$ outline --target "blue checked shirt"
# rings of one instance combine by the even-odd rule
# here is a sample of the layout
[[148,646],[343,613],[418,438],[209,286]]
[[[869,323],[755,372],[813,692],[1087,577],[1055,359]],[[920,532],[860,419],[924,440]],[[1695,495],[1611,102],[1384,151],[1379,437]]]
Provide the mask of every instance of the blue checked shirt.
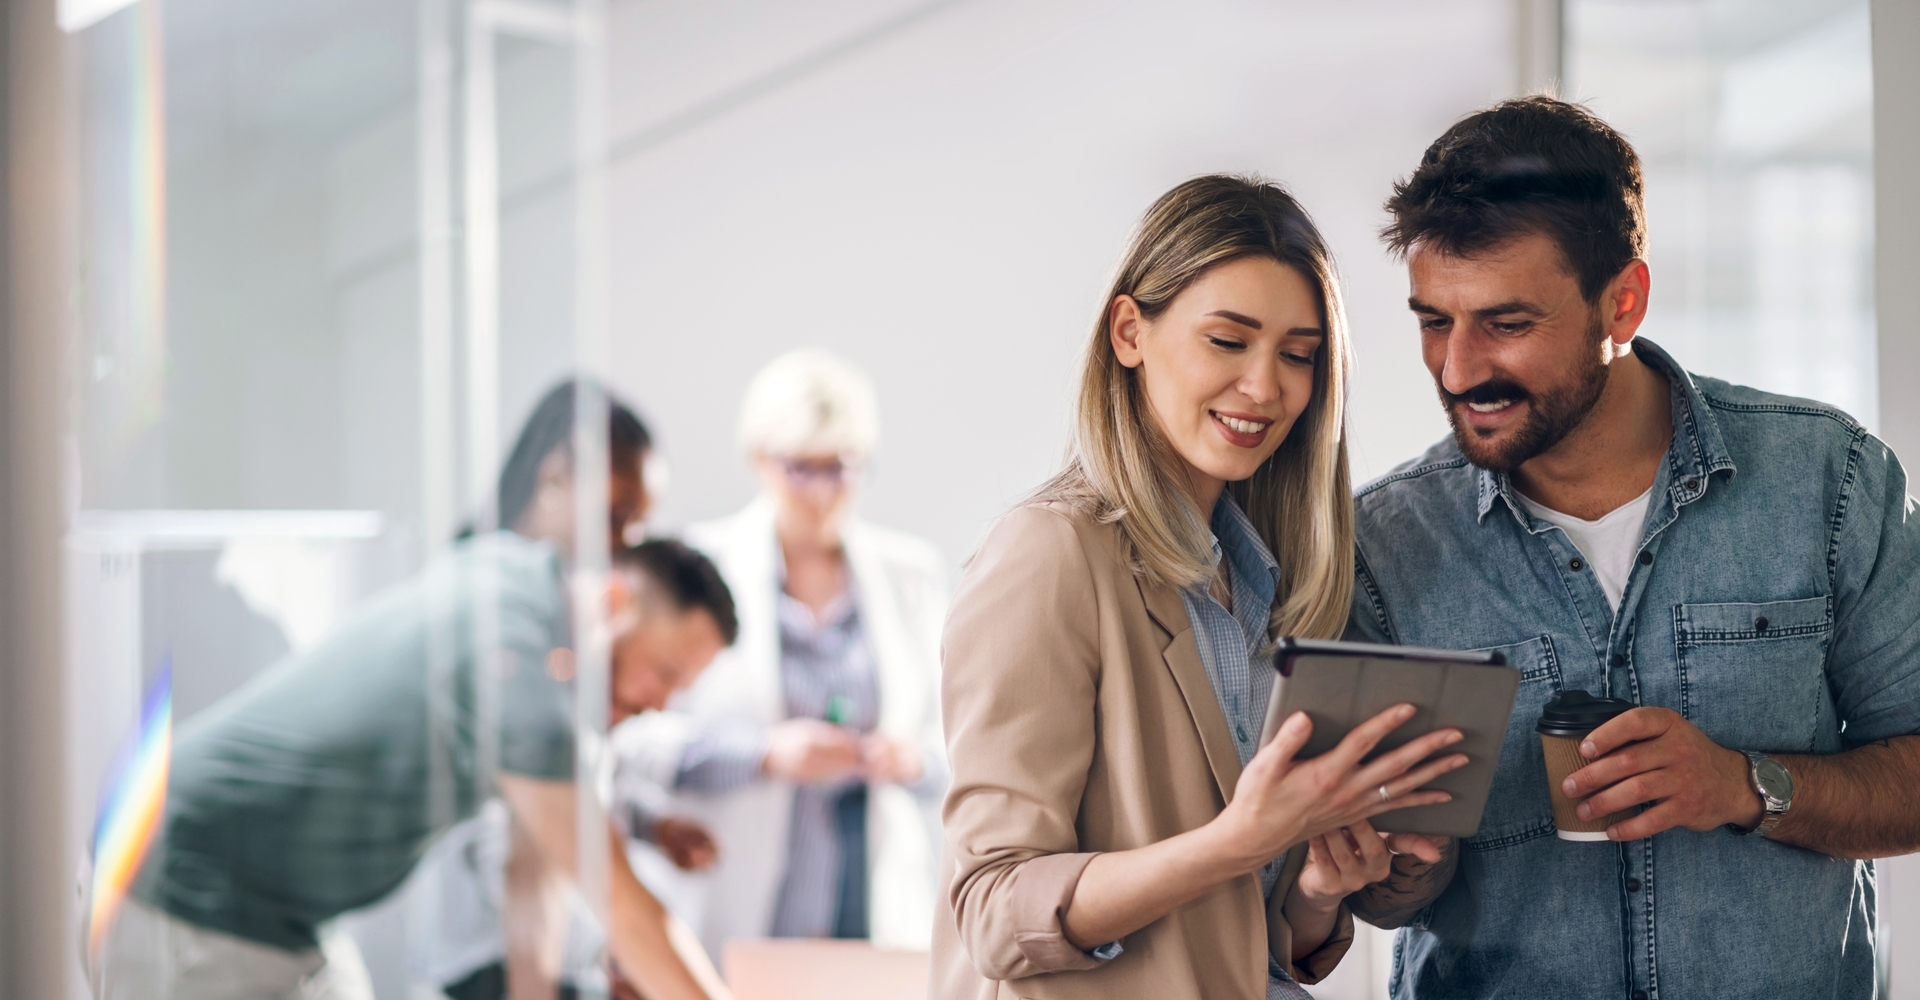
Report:
[[[1270,617],[1281,569],[1245,514],[1230,497],[1223,494],[1216,504],[1210,523],[1215,563],[1226,561],[1233,605],[1231,612],[1213,597],[1204,583],[1182,591],[1196,646],[1231,733],[1241,766],[1246,766],[1256,752],[1273,683],[1274,646],[1269,636]],[[1268,1000],[1308,995],[1273,965],[1268,986]],[[1280,872],[1281,858],[1264,865],[1260,873],[1263,898],[1271,895]]]

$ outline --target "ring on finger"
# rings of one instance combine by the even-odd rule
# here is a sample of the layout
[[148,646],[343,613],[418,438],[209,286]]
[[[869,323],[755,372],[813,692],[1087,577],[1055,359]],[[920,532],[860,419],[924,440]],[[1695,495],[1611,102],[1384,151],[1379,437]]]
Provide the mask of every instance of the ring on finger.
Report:
[[1378,794],[1382,803],[1388,802],[1391,797],[1386,785],[1383,783],[1378,788]]

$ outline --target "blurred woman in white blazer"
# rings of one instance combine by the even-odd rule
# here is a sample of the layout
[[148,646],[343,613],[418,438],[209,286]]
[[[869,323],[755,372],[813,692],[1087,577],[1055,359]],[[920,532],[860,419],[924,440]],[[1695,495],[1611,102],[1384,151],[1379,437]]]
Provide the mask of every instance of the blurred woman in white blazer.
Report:
[[627,761],[675,793],[675,809],[708,824],[718,848],[718,861],[703,873],[668,875],[685,883],[665,890],[716,957],[727,939],[769,937],[868,938],[882,947],[929,948],[939,845],[939,805],[948,781],[938,707],[939,640],[947,604],[942,557],[929,542],[863,522],[851,514],[857,488],[879,437],[874,389],[862,373],[827,353],[806,349],[777,358],[750,382],[740,416],[740,442],[762,485],[761,495],[732,517],[691,526],[685,539],[714,558],[736,597],[740,638],[674,706],[629,737]]

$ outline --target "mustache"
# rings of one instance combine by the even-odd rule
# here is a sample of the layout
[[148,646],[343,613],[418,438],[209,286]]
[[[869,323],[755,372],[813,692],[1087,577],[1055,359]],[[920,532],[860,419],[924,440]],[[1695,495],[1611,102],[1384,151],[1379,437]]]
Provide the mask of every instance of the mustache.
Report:
[[1518,402],[1529,401],[1533,395],[1517,383],[1503,379],[1490,379],[1457,394],[1440,387],[1440,394],[1449,405],[1468,404],[1479,404],[1484,405],[1507,400]]

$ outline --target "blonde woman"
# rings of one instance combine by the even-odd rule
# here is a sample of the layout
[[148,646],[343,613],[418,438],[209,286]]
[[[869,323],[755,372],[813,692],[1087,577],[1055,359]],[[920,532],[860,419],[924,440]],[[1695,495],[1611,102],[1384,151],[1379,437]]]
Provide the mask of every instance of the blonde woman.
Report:
[[667,874],[692,888],[666,896],[681,904],[714,955],[729,937],[867,938],[882,946],[927,949],[935,908],[940,800],[947,784],[937,705],[938,641],[946,607],[944,560],[928,542],[865,522],[854,515],[858,486],[879,437],[873,387],[859,370],[823,351],[802,349],[775,359],[750,382],[740,413],[740,445],[761,483],[760,497],[731,517],[688,527],[686,539],[712,556],[737,597],[741,639],[668,713],[655,720],[641,755],[677,796],[677,808],[709,825],[718,848],[716,864],[700,875]]
[[1296,763],[1311,726],[1298,715],[1256,754],[1277,636],[1338,637],[1347,619],[1353,573],[1351,514],[1343,433],[1346,331],[1331,262],[1323,241],[1295,200],[1273,183],[1213,175],[1184,183],[1155,202],[1135,234],[1097,321],[1082,373],[1073,455],[1065,470],[997,524],[967,567],[944,634],[942,695],[953,783],[945,807],[945,912],[937,922],[934,963],[938,997],[1246,998],[1300,995],[1339,961],[1353,935],[1343,897],[1387,875],[1389,848],[1437,859],[1437,845],[1405,835],[1388,844],[1365,820],[1389,809],[1446,801],[1445,793],[1419,789],[1466,760],[1456,753],[1421,764],[1460,736],[1443,729],[1362,765],[1373,744],[1412,715],[1401,705],[1364,724],[1332,752]]

